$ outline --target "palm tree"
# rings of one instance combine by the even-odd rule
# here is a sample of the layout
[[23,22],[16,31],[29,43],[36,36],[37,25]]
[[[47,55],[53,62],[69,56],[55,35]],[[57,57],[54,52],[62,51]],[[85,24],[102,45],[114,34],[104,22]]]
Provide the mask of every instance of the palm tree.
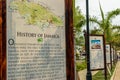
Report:
[[90,18],[90,22],[93,22],[98,24],[99,25],[99,29],[97,29],[94,31],[94,30],[92,31],[97,33],[99,32],[99,34],[102,33],[100,34],[104,34],[107,42],[111,42],[112,37],[111,33],[115,31],[115,29],[119,29],[120,31],[120,25],[112,25],[112,18],[113,20],[116,16],[120,15],[120,9],[112,10],[114,11],[108,12],[108,15],[107,13],[106,18],[101,7],[100,3],[99,2],[100,8],[100,9],[102,20],[99,20],[95,17]]

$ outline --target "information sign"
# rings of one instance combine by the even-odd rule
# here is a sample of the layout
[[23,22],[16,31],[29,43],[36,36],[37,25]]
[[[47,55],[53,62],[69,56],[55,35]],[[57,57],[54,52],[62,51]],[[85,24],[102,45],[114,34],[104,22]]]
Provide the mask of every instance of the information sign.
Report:
[[98,69],[104,69],[104,43],[103,36],[90,36],[90,62],[91,70]]
[[111,52],[110,54],[110,45],[108,44],[106,44],[106,61],[107,63],[111,63],[110,56]]
[[[2,65],[2,76],[3,74],[2,80],[69,80],[70,77],[73,80],[74,80],[74,62],[73,37],[72,30],[73,30],[71,25],[72,23],[72,13],[70,13],[72,10],[72,0],[71,1],[67,0],[3,0],[2,3],[3,3],[2,7],[3,13],[2,11],[3,21],[4,23],[2,24],[3,28],[2,35],[3,35],[2,44],[2,60],[3,58]],[[68,45],[70,50],[69,51],[68,50]]]

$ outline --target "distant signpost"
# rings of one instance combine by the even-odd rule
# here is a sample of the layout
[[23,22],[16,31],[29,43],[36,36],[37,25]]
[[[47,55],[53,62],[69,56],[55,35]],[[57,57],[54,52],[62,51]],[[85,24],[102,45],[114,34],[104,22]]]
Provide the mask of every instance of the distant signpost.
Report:
[[91,66],[91,70],[94,69],[104,69],[104,43],[103,36],[90,36],[90,57],[91,61],[90,59]]
[[106,44],[106,61],[109,65],[111,62],[111,52],[110,49],[111,51],[110,47],[111,49],[110,44]]
[[106,69],[107,71],[106,62],[106,54],[105,50],[106,52],[105,48],[105,44],[104,35],[90,35],[90,67],[92,71],[99,70],[104,70],[105,72],[105,80],[107,79],[107,74]]
[[112,65],[114,62],[114,50],[112,46],[111,51],[111,55],[112,53],[111,59],[112,57]]

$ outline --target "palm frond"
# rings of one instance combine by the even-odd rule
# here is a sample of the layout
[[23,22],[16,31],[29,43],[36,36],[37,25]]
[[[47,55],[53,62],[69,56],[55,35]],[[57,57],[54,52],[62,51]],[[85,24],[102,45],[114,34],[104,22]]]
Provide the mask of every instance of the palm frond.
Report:
[[117,34],[117,33],[113,36],[116,37],[120,37],[120,34]]
[[81,20],[74,26],[79,27],[81,27],[86,24],[86,20]]
[[101,6],[100,1],[99,2],[100,10],[102,18],[102,21],[104,21],[104,13]]
[[112,36],[112,41],[116,46],[120,44],[120,34],[115,33],[113,37]]
[[118,7],[117,9],[112,11],[108,12],[107,17],[106,19],[110,21],[111,19],[117,17],[115,16],[120,15],[120,9]]
[[102,34],[102,30],[100,29],[93,29],[95,30],[90,30],[90,34]]
[[101,25],[101,24],[99,20],[95,17],[93,17],[91,18],[90,16],[89,20],[90,22],[98,24],[100,27]]
[[115,30],[113,29],[117,30],[120,30],[120,25],[113,25],[112,29]]

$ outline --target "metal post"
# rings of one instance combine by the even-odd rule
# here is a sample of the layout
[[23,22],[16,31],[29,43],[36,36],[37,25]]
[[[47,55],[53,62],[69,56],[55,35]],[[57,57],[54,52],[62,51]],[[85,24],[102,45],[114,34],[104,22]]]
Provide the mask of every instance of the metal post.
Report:
[[112,49],[111,44],[110,42],[110,59],[111,69],[112,71],[112,52],[111,49],[112,51],[111,47]]
[[87,22],[86,26],[87,24],[86,28],[87,32],[86,39],[86,45],[87,43],[86,47],[87,61],[87,69],[86,80],[92,80],[92,77],[90,69],[90,55],[89,42],[89,2],[90,1],[86,0],[86,22]]

